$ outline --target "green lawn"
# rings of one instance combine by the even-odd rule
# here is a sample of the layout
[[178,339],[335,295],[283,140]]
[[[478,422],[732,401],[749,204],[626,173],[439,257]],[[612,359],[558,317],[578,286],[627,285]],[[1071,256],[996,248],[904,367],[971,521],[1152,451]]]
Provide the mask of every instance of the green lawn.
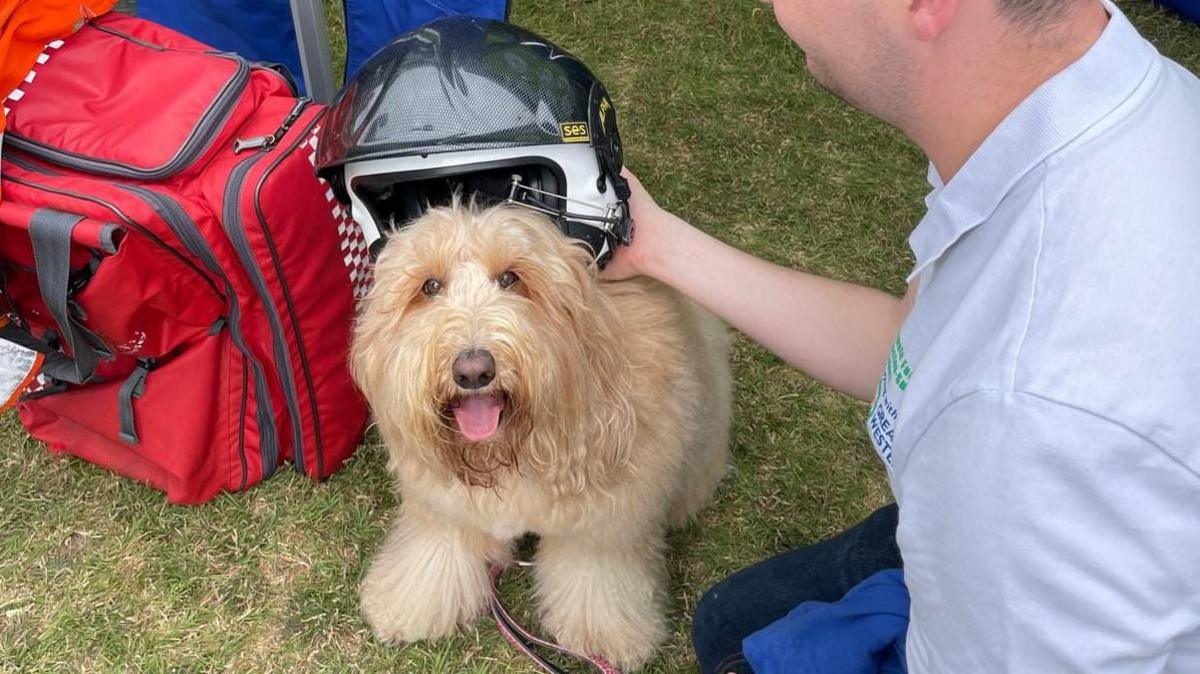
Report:
[[[453,640],[399,649],[375,644],[357,614],[356,583],[396,504],[383,468],[383,450],[371,439],[344,471],[318,486],[288,471],[245,494],[225,496],[204,507],[172,507],[160,494],[71,459],[51,459],[8,415],[0,424],[0,671],[532,672],[485,619]],[[535,29],[584,58],[607,84],[621,113],[628,162],[665,206],[731,243],[777,262],[899,293],[910,262],[905,236],[922,213],[925,161],[905,138],[822,92],[804,72],[803,58],[775,25],[769,8],[754,0],[515,0],[513,20]],[[736,383],[733,454],[736,467],[713,504],[690,528],[674,535],[671,559],[673,637],[647,672],[692,672],[689,615],[703,589],[732,571],[780,550],[831,535],[889,500],[888,485],[862,430],[865,407],[823,388],[741,339],[732,351]],[[1200,72],[1200,31],[1142,0],[1127,0],[1126,9],[1162,51]]]

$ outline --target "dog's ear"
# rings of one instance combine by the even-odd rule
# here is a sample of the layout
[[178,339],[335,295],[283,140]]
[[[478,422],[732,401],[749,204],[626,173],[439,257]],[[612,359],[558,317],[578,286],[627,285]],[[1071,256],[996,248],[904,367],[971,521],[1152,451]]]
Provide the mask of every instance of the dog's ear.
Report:
[[350,362],[353,377],[362,390],[378,390],[378,383],[372,380],[384,374],[381,365],[388,349],[393,342],[392,338],[419,295],[423,281],[414,276],[412,257],[406,250],[412,245],[402,233],[396,233],[385,243],[373,265],[373,283],[362,303],[355,321]]
[[389,238],[377,257],[373,265],[373,284],[366,298],[366,304],[376,313],[393,313],[403,310],[412,300],[417,290],[417,280],[413,278],[411,256],[404,254],[411,245],[401,233]]

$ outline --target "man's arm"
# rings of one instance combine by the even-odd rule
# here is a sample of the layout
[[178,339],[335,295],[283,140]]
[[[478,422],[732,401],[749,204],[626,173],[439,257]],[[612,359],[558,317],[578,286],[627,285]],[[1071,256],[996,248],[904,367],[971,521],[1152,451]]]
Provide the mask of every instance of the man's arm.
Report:
[[915,294],[912,288],[903,301],[875,289],[826,279],[765,262],[718,241],[657,206],[635,178],[628,174],[633,192],[631,207],[637,229],[632,247],[618,250],[617,257],[603,275],[611,280],[644,273],[683,292],[798,369],[836,389],[865,401],[872,398],[889,350]]

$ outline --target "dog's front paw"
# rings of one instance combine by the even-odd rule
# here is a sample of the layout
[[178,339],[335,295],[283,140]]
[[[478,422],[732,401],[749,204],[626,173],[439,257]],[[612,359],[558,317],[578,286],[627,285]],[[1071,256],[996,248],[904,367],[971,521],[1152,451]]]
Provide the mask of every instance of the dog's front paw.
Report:
[[487,564],[489,559],[500,559],[505,549],[496,542],[421,513],[413,508],[401,514],[372,563],[361,585],[361,613],[377,638],[387,643],[401,643],[441,638],[450,634],[461,624],[473,620],[486,608],[490,592]]
[[[623,671],[636,671],[646,664],[666,637],[667,629],[658,575],[654,569],[634,564],[620,564],[611,559],[572,556],[554,557],[547,555],[547,564],[539,568],[539,605],[543,626],[560,644],[577,653],[602,657]],[[556,562],[571,562],[560,567]]]
[[664,600],[661,547],[652,543],[648,536],[631,535],[626,538],[598,542],[588,537],[545,537],[540,542],[536,569],[538,601],[544,628],[565,647],[580,653],[600,656],[625,671],[634,671],[647,664],[667,635]]
[[433,564],[414,564],[404,559],[393,559],[381,554],[374,562],[362,584],[360,594],[361,614],[379,641],[395,644],[436,639],[452,634],[460,624],[473,620],[485,607],[487,587],[486,572],[481,564],[476,574],[456,565],[440,568]]
[[602,657],[622,671],[631,672],[641,669],[653,656],[666,635],[666,627],[658,610],[652,610],[646,613],[622,613],[628,607],[594,606],[562,607],[558,610],[545,610],[543,619],[546,627],[559,644],[577,653]]

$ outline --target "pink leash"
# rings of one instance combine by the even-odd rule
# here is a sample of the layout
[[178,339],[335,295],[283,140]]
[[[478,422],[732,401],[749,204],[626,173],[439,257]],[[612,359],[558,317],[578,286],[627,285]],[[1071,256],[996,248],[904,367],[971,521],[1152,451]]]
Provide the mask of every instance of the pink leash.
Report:
[[[581,655],[556,644],[536,637],[518,623],[505,608],[500,598],[498,586],[499,578],[506,568],[495,563],[489,568],[492,587],[492,594],[490,606],[493,617],[499,629],[509,643],[536,663],[546,674],[566,674],[566,672],[534,650],[539,647],[571,657],[587,663],[599,674],[621,674],[620,670],[600,657]],[[518,567],[533,566],[527,562],[516,562]]]

